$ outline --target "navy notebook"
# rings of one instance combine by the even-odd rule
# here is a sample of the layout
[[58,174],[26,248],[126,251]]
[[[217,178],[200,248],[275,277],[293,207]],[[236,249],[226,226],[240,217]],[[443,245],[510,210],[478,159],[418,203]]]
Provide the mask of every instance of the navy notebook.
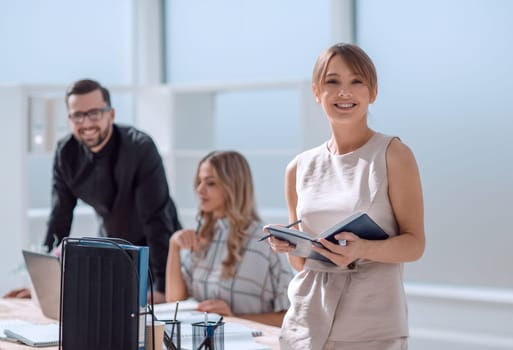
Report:
[[344,245],[346,241],[340,242],[333,237],[340,232],[351,232],[363,239],[372,240],[383,240],[388,238],[389,236],[367,213],[359,212],[345,219],[323,232],[316,238],[302,231],[277,225],[268,225],[266,228],[270,235],[280,239],[285,240],[295,245],[296,249],[290,254],[292,255],[319,260],[324,262],[333,263],[322,255],[312,250],[312,244],[320,247],[324,247],[317,239],[324,238],[331,242]]

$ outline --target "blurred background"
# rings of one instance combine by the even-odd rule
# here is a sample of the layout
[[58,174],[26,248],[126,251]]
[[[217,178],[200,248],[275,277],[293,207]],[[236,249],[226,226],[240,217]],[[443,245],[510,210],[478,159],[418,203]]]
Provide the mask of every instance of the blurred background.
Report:
[[[398,136],[414,150],[421,172],[425,202],[427,248],[422,260],[405,265],[406,289],[410,303],[411,349],[513,349],[513,239],[511,216],[513,192],[512,146],[509,142],[513,129],[513,107],[511,95],[513,76],[513,2],[506,0],[387,0],[259,0],[87,0],[0,0],[0,120],[5,130],[0,140],[2,158],[0,213],[4,228],[0,233],[0,293],[27,282],[22,265],[21,248],[40,249],[49,208],[52,153],[57,139],[68,131],[64,101],[65,86],[79,78],[94,78],[112,90],[117,123],[133,124],[153,135],[164,159],[171,189],[185,226],[193,225],[196,203],[191,181],[198,159],[212,149],[237,149],[247,156],[253,170],[260,212],[266,222],[287,222],[283,188],[284,167],[296,153],[325,141],[330,135],[325,118],[313,100],[310,89],[312,65],[320,52],[337,41],[355,42],[372,57],[378,72],[379,94],[368,119],[372,129]],[[80,236],[96,234],[95,215],[86,205],[78,205],[72,233]]]

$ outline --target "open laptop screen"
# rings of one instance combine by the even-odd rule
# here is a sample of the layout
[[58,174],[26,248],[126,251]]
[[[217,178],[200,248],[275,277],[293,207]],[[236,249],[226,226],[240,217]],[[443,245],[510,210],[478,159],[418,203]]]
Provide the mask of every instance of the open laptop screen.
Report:
[[58,257],[48,254],[39,253],[23,250],[22,252],[33,287],[36,295],[32,297],[37,299],[44,316],[54,320],[59,320],[60,308],[60,296],[61,270],[60,261]]

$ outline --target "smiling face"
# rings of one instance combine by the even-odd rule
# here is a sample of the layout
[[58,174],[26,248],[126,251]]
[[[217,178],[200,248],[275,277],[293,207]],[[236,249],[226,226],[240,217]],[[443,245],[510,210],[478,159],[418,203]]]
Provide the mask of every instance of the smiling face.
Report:
[[362,122],[366,122],[367,109],[369,104],[375,101],[377,94],[377,76],[375,67],[369,56],[359,47],[352,44],[340,43],[332,46],[320,54],[315,64],[312,79],[313,92],[317,102],[322,106],[331,123],[347,122],[358,119]]
[[373,103],[375,99],[375,95],[369,87],[364,77],[354,72],[340,55],[334,55],[327,64],[324,79],[318,84],[314,84],[314,93],[318,101],[331,121],[335,123],[343,123],[357,120],[364,121],[366,117],[369,104]]
[[104,100],[101,91],[98,89],[91,92],[83,94],[73,94],[68,97],[68,112],[70,116],[76,114],[85,113],[97,110],[102,110],[101,114],[98,119],[93,121],[87,116],[84,117],[81,123],[76,123],[69,119],[70,127],[75,138],[80,142],[84,144],[93,152],[97,152],[102,149],[111,137],[114,118],[114,109],[103,111],[109,105]]
[[222,217],[225,215],[226,207],[226,195],[220,180],[210,162],[206,161],[200,164],[198,171],[196,183],[196,189],[200,202],[200,210],[205,213],[212,213],[214,217]]

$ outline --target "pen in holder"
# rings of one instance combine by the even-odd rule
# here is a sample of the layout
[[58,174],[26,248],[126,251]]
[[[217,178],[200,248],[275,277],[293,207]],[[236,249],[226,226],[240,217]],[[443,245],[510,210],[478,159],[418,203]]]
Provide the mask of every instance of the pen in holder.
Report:
[[167,350],[181,350],[181,322],[177,320],[170,320],[166,322],[166,331],[164,337],[165,337],[164,342]]
[[224,350],[224,322],[222,322],[222,316],[217,322],[209,321],[192,323],[192,337],[193,350]]
[[166,329],[165,336],[164,340],[167,350],[181,350],[181,322],[177,320],[177,316],[179,307],[179,301],[176,301],[174,316],[171,321],[166,322],[170,327],[170,331],[168,335]]

